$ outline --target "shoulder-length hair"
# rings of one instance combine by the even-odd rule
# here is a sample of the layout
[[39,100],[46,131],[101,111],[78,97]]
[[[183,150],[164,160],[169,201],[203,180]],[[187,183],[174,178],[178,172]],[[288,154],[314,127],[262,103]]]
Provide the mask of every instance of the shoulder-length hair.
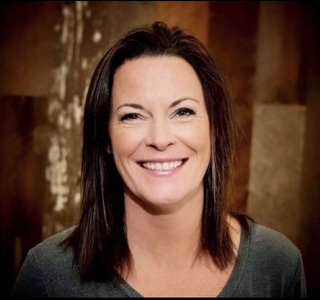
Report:
[[146,56],[177,56],[183,58],[194,68],[201,82],[210,124],[211,160],[204,177],[204,206],[202,218],[202,229],[199,249],[204,253],[209,254],[220,269],[224,269],[235,259],[234,246],[230,237],[227,219],[228,214],[234,214],[231,193],[229,193],[232,166],[234,142],[234,131],[232,107],[225,80],[212,56],[202,42],[192,35],[182,30],[177,26],[170,28],[163,22],[155,22],[149,26],[139,27],[131,30],[115,43],[106,53],[97,65],[90,82],[84,109],[81,181],[81,194],[82,200],[80,220],[71,235],[64,241],[65,245],[73,247],[74,253],[74,262],[78,266],[80,274],[82,280],[113,280],[119,275],[118,271],[130,266],[131,256],[126,237],[126,231],[124,219],[124,184],[116,168],[112,155],[108,154],[107,149],[110,144],[110,138],[108,129],[111,110],[112,88],[115,72],[126,61]]

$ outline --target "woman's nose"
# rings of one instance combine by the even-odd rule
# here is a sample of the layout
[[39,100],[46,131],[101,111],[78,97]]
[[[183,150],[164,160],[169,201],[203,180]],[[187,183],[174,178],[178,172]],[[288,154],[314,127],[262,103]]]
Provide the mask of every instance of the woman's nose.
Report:
[[170,125],[168,121],[154,121],[150,123],[145,141],[147,146],[152,147],[160,151],[163,151],[167,149],[167,147],[173,144],[175,138],[174,131],[171,123]]

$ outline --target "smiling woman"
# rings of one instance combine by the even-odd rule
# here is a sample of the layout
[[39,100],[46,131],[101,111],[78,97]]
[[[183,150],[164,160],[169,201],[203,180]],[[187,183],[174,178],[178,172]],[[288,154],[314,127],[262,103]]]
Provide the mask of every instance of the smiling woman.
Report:
[[49,238],[30,250],[20,271],[12,293],[13,297],[140,297],[144,296],[213,297],[293,297],[306,296],[305,276],[300,251],[288,238],[277,232],[258,224],[248,216],[234,210],[231,189],[231,174],[234,138],[232,107],[223,77],[210,54],[201,42],[178,27],[168,28],[164,23],[156,22],[152,25],[133,29],[111,47],[97,66],[89,86],[84,112],[82,162],[82,209],[79,224]]

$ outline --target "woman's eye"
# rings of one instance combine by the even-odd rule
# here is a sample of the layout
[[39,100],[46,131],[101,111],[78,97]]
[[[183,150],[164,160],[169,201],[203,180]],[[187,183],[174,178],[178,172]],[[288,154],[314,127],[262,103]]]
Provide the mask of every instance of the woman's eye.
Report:
[[135,113],[131,113],[123,115],[120,119],[122,121],[129,121],[136,120],[140,118],[139,114]]
[[176,114],[177,116],[186,117],[192,115],[196,114],[195,113],[194,111],[188,108],[181,108],[177,110]]

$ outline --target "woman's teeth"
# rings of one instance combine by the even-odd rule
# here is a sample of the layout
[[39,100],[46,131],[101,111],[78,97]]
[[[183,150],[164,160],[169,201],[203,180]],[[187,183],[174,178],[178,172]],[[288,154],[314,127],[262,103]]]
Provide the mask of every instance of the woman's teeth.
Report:
[[171,162],[157,163],[152,163],[148,162],[146,163],[142,163],[142,166],[147,169],[151,170],[162,171],[167,171],[175,169],[181,166],[183,162],[182,160],[178,161]]

